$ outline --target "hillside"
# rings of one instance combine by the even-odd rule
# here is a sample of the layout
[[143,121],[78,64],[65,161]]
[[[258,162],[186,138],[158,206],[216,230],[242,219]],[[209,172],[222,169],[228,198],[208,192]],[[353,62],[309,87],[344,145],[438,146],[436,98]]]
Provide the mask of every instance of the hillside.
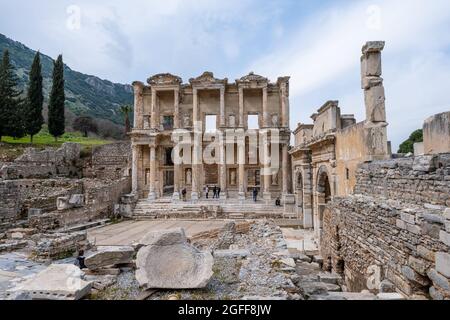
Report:
[[[65,78],[66,104],[70,111],[76,115],[87,114],[96,118],[106,119],[121,125],[123,121],[118,109],[122,104],[133,104],[133,88],[129,85],[118,84],[93,76],[84,74],[71,69],[65,64]],[[10,51],[11,60],[15,68],[20,81],[20,86],[24,89],[28,82],[28,74],[36,51],[33,50],[20,43],[10,39],[0,33],[0,53],[2,54],[5,48]],[[44,83],[44,94],[47,101],[51,85],[51,77],[53,65],[53,60],[41,52],[41,59],[43,71]]]

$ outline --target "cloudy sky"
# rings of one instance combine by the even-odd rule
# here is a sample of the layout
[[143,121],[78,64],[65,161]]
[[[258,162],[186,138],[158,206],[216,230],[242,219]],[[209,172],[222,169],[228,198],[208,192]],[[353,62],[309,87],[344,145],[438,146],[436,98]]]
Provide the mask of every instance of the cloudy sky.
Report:
[[354,113],[359,121],[364,118],[363,94],[360,88],[359,60],[361,45],[368,40],[386,40],[386,46],[383,57],[389,127],[389,137],[395,148],[414,130],[420,127],[425,118],[436,113],[450,110],[450,0],[378,0],[366,1],[336,0],[332,1],[294,0],[265,1],[261,0],[107,0],[62,0],[18,1],[0,0],[0,32],[35,49],[52,56],[63,53],[65,61],[72,69],[122,83],[130,83],[135,80],[145,81],[149,75],[161,72],[171,72],[179,75],[186,81],[206,70],[213,71],[217,77],[227,77],[232,81],[252,70],[273,80],[282,75],[291,75],[291,127],[295,127],[298,122],[311,123],[310,115],[327,100],[339,100],[343,113]]

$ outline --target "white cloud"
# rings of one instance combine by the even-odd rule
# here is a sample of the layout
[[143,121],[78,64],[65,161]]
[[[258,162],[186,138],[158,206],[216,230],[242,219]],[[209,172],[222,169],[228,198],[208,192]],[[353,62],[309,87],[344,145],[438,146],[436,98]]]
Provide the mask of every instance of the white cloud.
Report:
[[[272,52],[253,62],[250,68],[273,79],[280,75],[291,75],[292,123],[293,127],[297,122],[310,122],[309,116],[327,99],[339,99],[344,113],[354,113],[363,117],[364,110],[359,75],[360,48],[367,40],[386,40],[386,48],[383,54],[384,74],[387,97],[387,108],[390,125],[389,132],[395,147],[414,129],[421,127],[424,118],[435,113],[450,109],[450,97],[444,88],[450,79],[449,56],[441,53],[449,48],[450,2],[445,0],[428,1],[420,0],[385,0],[359,2],[330,8],[312,17],[285,36],[286,42],[281,44]],[[305,106],[305,101],[315,104]]]

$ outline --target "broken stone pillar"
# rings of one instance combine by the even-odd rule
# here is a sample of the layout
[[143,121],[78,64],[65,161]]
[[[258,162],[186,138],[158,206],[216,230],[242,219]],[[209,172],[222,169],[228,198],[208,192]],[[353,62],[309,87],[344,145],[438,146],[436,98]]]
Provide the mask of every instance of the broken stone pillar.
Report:
[[380,41],[368,42],[362,47],[361,68],[362,89],[364,89],[366,112],[366,122],[386,122],[385,101],[385,95],[382,76],[381,57],[381,52],[384,48],[385,43]]
[[85,259],[85,266],[91,270],[97,270],[103,267],[114,266],[114,265],[131,263],[134,255],[134,248],[129,246],[107,246],[103,247],[99,247],[98,251],[90,253]]
[[151,232],[142,239],[139,244],[144,246],[138,251],[136,263],[136,279],[143,288],[147,289],[187,289],[204,288],[210,280],[213,274],[212,268],[214,263],[214,260],[210,252],[202,252],[189,244],[183,229],[175,229],[171,230],[167,230]]

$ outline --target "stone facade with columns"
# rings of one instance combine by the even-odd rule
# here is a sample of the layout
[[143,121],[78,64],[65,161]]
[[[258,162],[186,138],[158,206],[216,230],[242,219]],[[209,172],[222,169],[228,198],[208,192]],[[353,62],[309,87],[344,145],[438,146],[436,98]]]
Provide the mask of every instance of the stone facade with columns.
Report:
[[[132,184],[133,192],[139,198],[152,200],[162,197],[172,197],[175,201],[180,199],[183,188],[187,190],[187,199],[196,200],[204,197],[204,187],[220,186],[222,199],[231,198],[243,199],[251,197],[253,188],[258,188],[260,197],[272,202],[277,197],[289,199],[291,193],[289,145],[291,133],[289,127],[289,77],[280,77],[275,84],[261,76],[251,73],[231,83],[226,79],[218,79],[210,72],[206,72],[200,76],[189,80],[186,85],[181,78],[171,74],[158,74],[148,79],[147,84],[140,82],[133,82],[135,99],[134,108],[134,127],[131,133],[133,159],[132,164]],[[270,161],[262,160],[272,158],[273,147],[272,140],[264,141],[268,135],[262,134],[276,129],[279,137],[277,146],[280,162],[279,169],[263,170],[270,165]],[[219,139],[214,134],[196,135],[197,131],[205,134],[207,119],[216,123],[214,131],[222,134]],[[212,141],[215,145],[212,155],[218,160],[211,163],[203,160]],[[246,136],[235,139],[229,139],[225,132],[246,132]],[[191,163],[174,161],[173,153],[186,158],[186,152],[190,155]],[[251,136],[258,136],[258,146],[255,151],[250,147]],[[256,127],[248,125],[250,116],[257,123]],[[178,141],[174,137],[178,134],[184,137]],[[253,156],[257,161],[248,161]]]
[[292,162],[293,188],[296,200],[296,208],[305,228],[314,228],[316,235],[320,238],[323,227],[323,213],[327,204],[336,196],[346,196],[353,193],[356,182],[356,174],[358,166],[362,163],[377,160],[385,160],[390,158],[390,153],[386,130],[385,94],[383,84],[381,62],[381,53],[384,47],[385,42],[368,42],[362,47],[361,68],[361,80],[365,98],[366,120],[356,123],[354,115],[343,115],[337,101],[328,101],[312,116],[313,124],[299,124],[294,132],[295,138],[295,146],[290,151]]

